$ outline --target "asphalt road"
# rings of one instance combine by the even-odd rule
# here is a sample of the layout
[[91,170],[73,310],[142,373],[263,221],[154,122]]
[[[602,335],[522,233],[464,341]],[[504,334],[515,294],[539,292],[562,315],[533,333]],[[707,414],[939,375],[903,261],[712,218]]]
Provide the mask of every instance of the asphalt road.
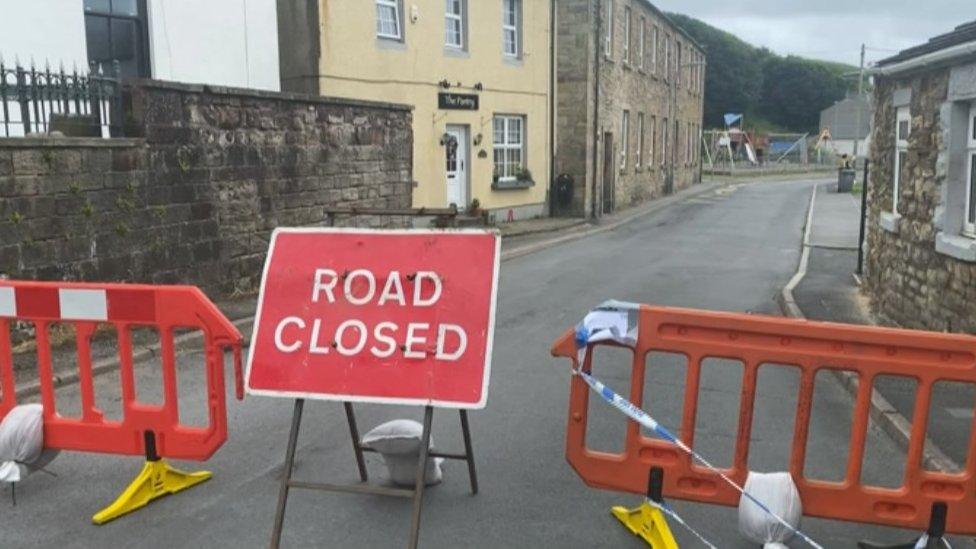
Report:
[[[643,547],[609,516],[610,505],[638,503],[636,496],[602,492],[585,487],[564,460],[564,435],[570,375],[568,364],[549,357],[549,344],[590,309],[608,298],[668,305],[777,314],[774,297],[795,271],[811,182],[796,181],[728,187],[650,215],[618,229],[507,262],[502,267],[492,378],[488,408],[471,416],[482,493],[470,496],[464,463],[447,463],[444,483],[428,491],[421,538],[423,547]],[[101,527],[91,526],[89,516],[113,499],[140,468],[139,459],[64,453],[50,468],[57,478],[37,473],[19,486],[17,507],[0,498],[0,547],[223,547],[236,549],[268,546],[292,405],[290,401],[252,398],[230,404],[229,442],[205,467],[215,472],[209,483],[158,502],[132,515]],[[410,508],[409,500],[295,491],[289,503],[284,540],[285,547],[403,547],[406,541]],[[341,406],[334,403],[309,403],[301,438],[296,478],[351,483],[357,474]],[[760,374],[750,467],[766,471],[784,469],[792,433],[798,379],[781,370]],[[851,405],[849,394],[828,375],[816,385],[807,474],[834,479],[844,469]],[[706,368],[696,445],[719,464],[729,463],[740,387],[731,368]],[[674,501],[677,511],[720,547],[753,547],[737,534],[736,510]],[[825,547],[850,547],[865,536],[892,543],[909,540],[910,531],[805,519],[803,528]],[[673,357],[656,357],[649,383],[650,408],[665,424],[676,425],[681,366]],[[870,431],[866,480],[889,485],[899,476],[885,462],[899,450],[878,431]],[[621,445],[624,419],[592,398],[592,446],[609,449]],[[434,439],[439,450],[460,450],[457,414],[442,410],[434,415]],[[421,418],[417,410],[376,406],[360,406],[360,429],[397,417]],[[598,375],[612,386],[623,388],[624,370],[616,353],[601,354]],[[141,398],[158,398],[160,382],[151,368],[141,368],[137,380]],[[181,381],[193,375],[200,352],[185,348],[181,354]],[[181,415],[203,418],[203,394],[190,392]],[[77,406],[76,387],[59,390],[59,411]],[[97,394],[114,391],[118,380],[109,374],[98,379]],[[366,456],[375,479],[385,475],[379,458]],[[700,546],[685,531],[673,526],[684,547]],[[110,414],[117,401],[100,400]]]

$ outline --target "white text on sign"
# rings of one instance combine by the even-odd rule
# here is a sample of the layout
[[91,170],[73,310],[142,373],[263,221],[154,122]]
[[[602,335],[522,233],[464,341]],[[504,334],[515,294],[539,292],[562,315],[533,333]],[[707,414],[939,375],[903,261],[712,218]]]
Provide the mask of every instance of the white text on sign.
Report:
[[[366,350],[376,358],[390,358],[400,347],[405,358],[424,359],[432,352],[437,360],[456,361],[462,357],[467,347],[467,334],[459,325],[444,323],[432,327],[430,323],[415,322],[401,326],[393,322],[381,322],[371,327],[359,319],[346,319],[330,332],[321,318],[312,319],[310,323],[302,317],[288,316],[280,321],[274,330],[274,343],[279,352],[290,354],[304,350],[313,355],[327,355],[334,350],[342,356],[354,356]],[[398,271],[390,271],[381,286],[374,273],[366,269],[357,269],[342,275],[331,269],[317,269],[314,275],[310,300],[312,304],[335,304],[340,299],[353,306],[361,307],[373,305],[423,308],[435,306],[442,294],[442,278],[432,271],[421,271],[405,277]]]

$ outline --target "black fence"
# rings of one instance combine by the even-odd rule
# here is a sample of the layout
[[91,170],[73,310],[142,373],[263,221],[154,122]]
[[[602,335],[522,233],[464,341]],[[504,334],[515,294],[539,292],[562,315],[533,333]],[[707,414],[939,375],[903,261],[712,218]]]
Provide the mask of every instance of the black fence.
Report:
[[111,75],[105,75],[100,67],[87,74],[80,74],[76,69],[66,73],[63,67],[53,72],[49,66],[39,70],[33,63],[27,68],[16,62],[10,67],[0,59],[0,137],[17,137],[58,132],[66,136],[85,137],[109,137],[122,135],[121,88],[117,62]]

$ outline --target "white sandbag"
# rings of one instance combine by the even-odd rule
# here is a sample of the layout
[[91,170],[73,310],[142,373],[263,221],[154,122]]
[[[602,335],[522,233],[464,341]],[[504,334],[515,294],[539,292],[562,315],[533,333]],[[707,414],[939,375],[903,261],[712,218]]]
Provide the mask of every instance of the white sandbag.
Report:
[[28,473],[27,467],[39,460],[43,450],[43,408],[41,404],[17,405],[0,422],[0,481],[17,482]]
[[[760,473],[750,472],[744,487],[746,491],[796,529],[799,525],[802,514],[802,505],[798,491],[789,473]],[[745,497],[740,497],[738,516],[739,529],[743,536],[751,542],[763,544],[764,549],[787,549],[784,543],[793,537],[794,531],[788,528]]]
[[[423,434],[423,425],[413,420],[400,419],[385,423],[368,432],[362,439],[363,446],[373,449],[381,454],[388,469],[391,481],[396,485],[411,486],[416,485],[416,472]],[[441,483],[443,477],[441,467],[444,458],[434,458],[427,461],[425,471],[425,484],[430,485]],[[433,439],[431,438],[429,447],[433,448]]]

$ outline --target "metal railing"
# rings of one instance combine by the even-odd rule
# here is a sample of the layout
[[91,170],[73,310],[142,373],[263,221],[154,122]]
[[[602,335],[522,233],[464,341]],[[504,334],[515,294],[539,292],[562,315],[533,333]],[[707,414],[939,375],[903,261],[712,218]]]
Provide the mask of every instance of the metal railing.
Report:
[[28,68],[15,61],[11,67],[0,58],[0,137],[21,137],[36,134],[48,134],[57,131],[67,136],[86,137],[109,137],[122,135],[121,92],[118,64],[114,64],[112,75],[105,75],[101,67],[88,73],[79,73],[77,68],[67,73],[63,66],[54,72],[47,63],[43,69],[38,69],[32,61]]

